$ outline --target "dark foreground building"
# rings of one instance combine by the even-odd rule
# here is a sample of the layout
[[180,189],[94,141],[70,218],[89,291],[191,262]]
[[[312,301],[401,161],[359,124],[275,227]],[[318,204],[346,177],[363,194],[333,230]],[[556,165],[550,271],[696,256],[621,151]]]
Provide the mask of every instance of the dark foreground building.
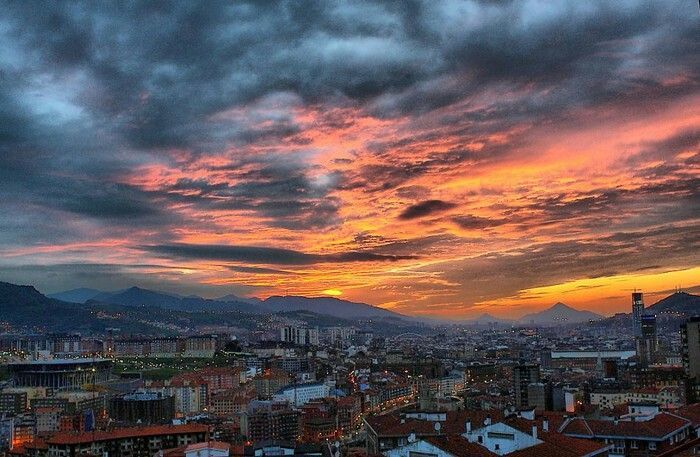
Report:
[[110,399],[109,408],[110,417],[119,422],[133,423],[154,424],[171,422],[175,415],[175,401],[173,396],[168,396],[158,392],[149,392],[145,393],[140,393],[128,394]]
[[[108,432],[59,433],[46,440],[46,457],[75,457],[83,455],[118,457],[151,457],[160,450],[173,448],[208,441],[209,437],[209,431],[208,426],[199,424],[189,424],[185,425],[155,426],[116,429]],[[43,457],[40,452],[36,457]]]

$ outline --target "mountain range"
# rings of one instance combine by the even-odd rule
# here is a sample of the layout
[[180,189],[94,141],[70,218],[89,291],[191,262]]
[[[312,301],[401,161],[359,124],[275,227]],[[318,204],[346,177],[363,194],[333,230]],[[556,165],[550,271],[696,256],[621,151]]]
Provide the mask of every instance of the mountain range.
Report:
[[272,296],[264,300],[243,298],[231,294],[217,299],[207,299],[196,296],[183,296],[136,287],[113,292],[105,292],[93,289],[74,289],[49,295],[50,298],[81,304],[89,304],[104,303],[129,306],[150,306],[181,311],[208,311],[217,312],[236,311],[254,314],[265,314],[295,311],[306,311],[346,319],[380,318],[407,319],[407,317],[394,312],[367,304],[349,301],[331,297]]
[[[26,285],[18,285],[0,282],[0,321],[10,324],[15,327],[38,328],[49,329],[54,332],[88,331],[102,330],[114,324],[108,321],[96,318],[95,313],[90,308],[74,303],[69,303],[44,296],[32,286]],[[132,319],[129,323],[129,329],[135,332],[152,331],[153,328],[140,322],[136,319]]]
[[[384,309],[365,304],[329,297],[272,296],[264,300],[227,295],[216,299],[207,299],[196,296],[183,296],[136,287],[110,292],[87,288],[75,289],[45,296],[31,286],[21,286],[0,282],[0,320],[16,326],[32,327],[37,325],[57,331],[100,329],[114,324],[94,317],[101,313],[119,313],[133,332],[153,330],[143,319],[143,307],[150,307],[149,318],[183,322],[215,322],[219,319],[240,320],[254,326],[260,315],[274,314],[330,320],[334,319],[347,322],[370,318],[385,322],[393,321],[404,325],[421,322],[429,323],[428,319],[415,319]],[[602,316],[589,311],[574,309],[562,303],[557,303],[548,309],[527,315],[517,320],[499,318],[486,314],[462,323],[481,325],[495,323],[505,325],[544,325],[573,324],[602,319]],[[681,313],[687,315],[700,314],[700,296],[682,292],[677,292],[646,308],[657,313]]]
[[[104,333],[108,328],[119,328],[123,335],[172,335],[195,330],[200,327],[225,326],[250,330],[258,329],[262,318],[271,315],[267,310],[264,315],[261,308],[254,308],[256,313],[250,312],[251,304],[238,302],[210,300],[192,296],[184,297],[138,288],[131,288],[111,293],[98,291],[94,294],[83,289],[55,295],[77,300],[91,297],[84,303],[70,303],[43,295],[32,286],[24,286],[0,282],[0,322],[13,328],[32,331],[77,332],[84,334]],[[375,309],[369,305],[347,302],[350,310],[338,311],[338,307],[345,306],[341,299],[301,299],[301,303],[311,303],[307,306],[325,307],[323,314],[301,308],[297,300],[271,300],[270,309],[277,307],[282,310],[274,313],[278,316],[305,322],[310,326],[348,326],[357,325],[358,318],[343,318],[328,314],[332,312],[354,315],[355,309],[363,319]],[[372,331],[389,334],[420,329],[421,323],[388,311],[362,324]]]

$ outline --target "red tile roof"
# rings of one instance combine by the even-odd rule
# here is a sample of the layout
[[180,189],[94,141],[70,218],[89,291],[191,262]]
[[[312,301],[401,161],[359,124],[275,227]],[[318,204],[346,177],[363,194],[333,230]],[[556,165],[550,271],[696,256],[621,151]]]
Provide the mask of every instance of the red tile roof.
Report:
[[563,428],[562,433],[569,435],[574,435],[592,437],[613,437],[630,438],[635,437],[653,439],[661,439],[690,425],[690,421],[669,413],[659,413],[652,419],[645,421],[618,421],[617,423],[607,420],[592,420],[581,418],[575,418]]
[[551,431],[549,432],[538,432],[538,438],[555,447],[560,450],[560,455],[579,456],[596,455],[606,451],[612,446],[586,439],[573,438]]
[[693,456],[697,456],[695,449],[700,446],[700,438],[696,438],[691,440],[690,440],[662,453],[657,455],[657,457],[670,457]]
[[[595,455],[604,452],[609,446],[590,440],[570,437],[556,432],[557,428],[552,427],[551,421],[549,425],[549,432],[543,432],[541,417],[534,421],[515,417],[510,417],[503,421],[506,424],[523,432],[531,435],[533,425],[537,425],[537,438],[545,442],[545,443],[518,451],[508,456],[515,455],[522,457],[532,455],[572,457]],[[548,417],[556,419],[553,415]]]
[[454,456],[459,457],[494,457],[497,455],[479,444],[469,442],[468,440],[460,435],[449,435],[445,436],[432,436],[424,438],[425,441]]
[[158,436],[176,434],[182,434],[205,433],[209,430],[208,426],[199,424],[188,424],[184,425],[166,425],[139,427],[122,428],[109,431],[83,432],[59,432],[46,440],[48,445],[69,445],[89,443],[93,441],[108,441],[127,438],[137,437]]
[[694,427],[698,427],[700,424],[700,403],[693,403],[695,404],[688,405],[678,409],[673,414],[690,420]]
[[369,425],[375,432],[379,436],[407,436],[411,433],[415,433],[420,436],[438,435],[445,434],[460,434],[466,432],[466,424],[467,420],[471,420],[473,429],[483,424],[487,417],[491,417],[493,422],[501,421],[502,415],[499,411],[452,411],[446,413],[446,421],[440,422],[441,426],[439,433],[435,429],[435,421],[407,418],[403,422],[400,413],[394,413],[376,416],[370,416],[366,420]]
[[206,442],[198,443],[187,446],[185,450],[186,452],[198,450],[209,449],[226,450],[230,450],[231,446],[229,443],[222,442],[218,441],[208,441]]

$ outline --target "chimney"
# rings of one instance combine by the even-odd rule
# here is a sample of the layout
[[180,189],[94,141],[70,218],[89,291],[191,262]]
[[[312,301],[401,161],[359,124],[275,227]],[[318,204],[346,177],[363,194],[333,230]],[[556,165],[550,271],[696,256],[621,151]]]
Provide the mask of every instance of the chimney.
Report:
[[491,417],[489,416],[487,416],[484,422],[484,423],[486,426],[491,425]]
[[534,425],[532,427],[532,435],[534,439],[537,439],[537,431],[538,433],[537,427],[538,426]]
[[471,421],[469,418],[466,422],[466,433],[470,433],[472,430],[472,426]]
[[543,430],[544,432],[548,432],[549,430],[549,423],[547,419],[544,419],[542,425]]

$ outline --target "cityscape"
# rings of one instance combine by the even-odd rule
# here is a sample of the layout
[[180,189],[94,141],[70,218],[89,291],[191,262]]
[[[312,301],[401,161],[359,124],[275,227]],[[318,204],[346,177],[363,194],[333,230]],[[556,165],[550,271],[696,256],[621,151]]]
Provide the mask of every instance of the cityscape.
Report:
[[700,455],[700,3],[685,0],[612,2],[455,0],[203,1],[0,1],[0,457],[663,457]]

